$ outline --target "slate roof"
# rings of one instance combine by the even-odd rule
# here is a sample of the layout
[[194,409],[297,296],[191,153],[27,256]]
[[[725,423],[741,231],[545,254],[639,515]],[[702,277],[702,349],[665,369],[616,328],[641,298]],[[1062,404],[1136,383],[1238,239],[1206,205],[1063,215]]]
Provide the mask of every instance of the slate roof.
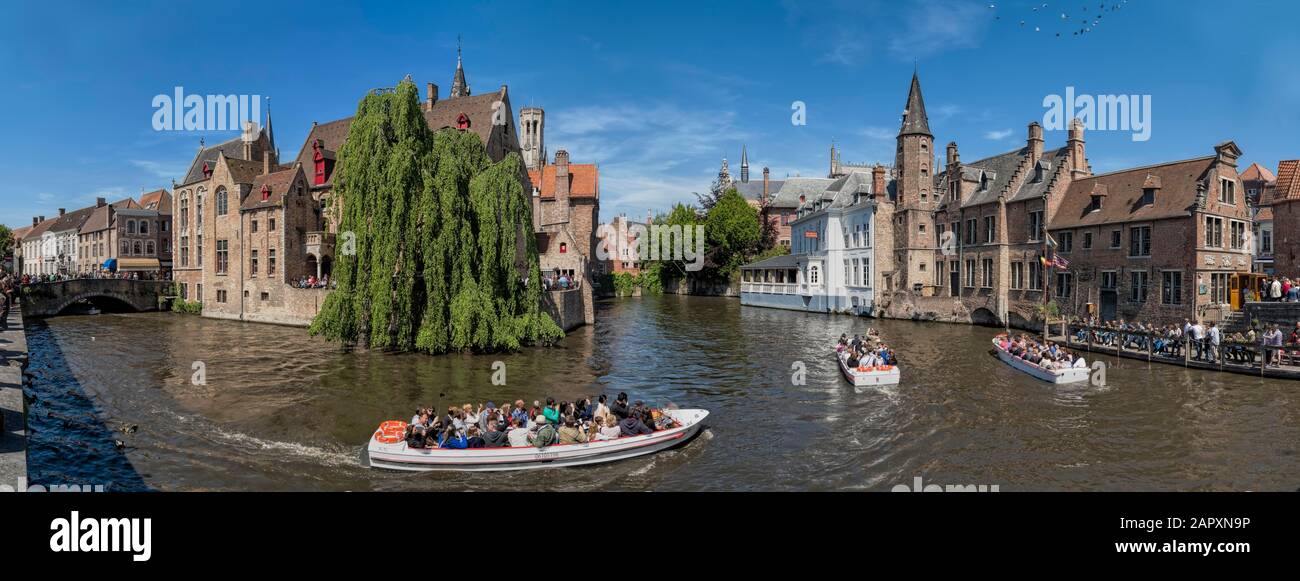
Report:
[[54,219],[54,223],[47,229],[51,232],[64,232],[70,230],[79,230],[96,208],[95,206],[91,206],[69,212],[65,212],[65,214]]
[[[987,179],[989,184],[985,187],[978,187],[961,201],[961,207],[968,207],[997,202],[999,195],[1010,182],[1029,152],[1027,146],[1019,149],[976,161],[962,163],[962,180],[978,184]],[[1007,198],[1008,202],[1022,201],[1041,197],[1050,183],[1052,174],[1062,165],[1068,163],[1068,147],[1045,151],[1038,164],[1044,168],[1044,179],[1034,181],[1035,168],[1030,168],[1018,191],[1010,192]],[[950,204],[945,195],[948,191],[949,177],[946,170],[935,175],[934,192],[943,196],[942,209]]]
[[24,241],[38,239],[54,225],[57,220],[57,217],[53,219],[47,219],[30,228],[30,229],[23,238]]
[[204,176],[202,170],[205,163],[210,163],[210,167],[214,167],[218,156],[223,153],[229,158],[235,159],[242,158],[243,152],[242,136],[236,136],[235,138],[219,144],[201,149],[191,165],[181,184],[188,184],[203,180]]
[[903,120],[899,135],[919,134],[931,136],[926,112],[919,82],[918,74],[914,73],[904,111]]
[[751,269],[772,269],[797,268],[797,256],[787,254],[773,257],[760,261],[742,266],[742,268]]
[[[1152,220],[1190,215],[1189,210],[1195,206],[1198,182],[1202,181],[1215,160],[1215,155],[1193,159],[1118,171],[1074,180],[1067,190],[1050,226],[1052,230],[1076,227],[1141,220]],[[1163,187],[1156,193],[1154,204],[1140,204],[1144,186],[1153,178],[1157,178]],[[1108,195],[1100,210],[1090,211],[1092,193],[1097,184],[1105,184]]]

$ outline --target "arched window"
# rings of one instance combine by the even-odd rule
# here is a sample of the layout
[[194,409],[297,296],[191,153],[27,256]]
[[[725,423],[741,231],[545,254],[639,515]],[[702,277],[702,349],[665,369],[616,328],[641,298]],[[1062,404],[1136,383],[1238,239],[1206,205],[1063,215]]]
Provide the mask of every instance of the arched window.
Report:
[[219,216],[223,216],[227,214],[228,208],[228,198],[226,189],[222,186],[216,190],[216,214]]
[[130,255],[130,243],[125,240],[121,241],[121,246],[120,255],[125,256]]
[[133,247],[133,255],[143,255],[143,246],[141,241],[135,240]]
[[156,250],[155,241],[151,240],[146,242],[146,255],[151,256],[156,255]]
[[812,284],[819,284],[819,267],[815,265],[809,267],[809,282]]
[[127,233],[132,235],[136,234],[136,220],[128,220],[127,225]]
[[141,220],[138,226],[138,230],[139,234],[144,235],[149,235],[149,220]]
[[182,231],[188,230],[189,220],[189,192],[187,191],[182,193],[179,203],[180,221],[180,227]]

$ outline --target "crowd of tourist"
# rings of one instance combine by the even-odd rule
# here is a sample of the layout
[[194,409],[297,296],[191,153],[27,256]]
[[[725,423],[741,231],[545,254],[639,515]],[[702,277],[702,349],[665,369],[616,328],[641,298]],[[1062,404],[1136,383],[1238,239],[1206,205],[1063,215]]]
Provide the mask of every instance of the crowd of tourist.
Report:
[[547,291],[552,290],[566,290],[570,288],[575,288],[578,286],[577,281],[566,274],[561,273],[557,275],[548,275],[542,278],[543,290]]
[[302,276],[292,283],[294,287],[302,289],[323,288],[335,288],[337,284],[333,284],[328,274],[320,276],[319,280],[316,276]]
[[5,272],[3,268],[0,268],[0,331],[5,331],[8,327],[8,317],[17,287],[16,277],[11,273]]
[[1078,320],[1073,335],[1075,342],[1096,344],[1125,350],[1150,351],[1154,355],[1214,363],[1220,361],[1253,364],[1259,359],[1259,346],[1278,348],[1263,350],[1267,366],[1276,367],[1283,361],[1300,357],[1300,321],[1287,335],[1277,324],[1263,325],[1263,333],[1251,328],[1226,335],[1216,322],[1207,323],[1185,319],[1183,324],[1154,325],[1120,320],[1103,322],[1094,318]]
[[448,448],[543,447],[559,444],[571,444],[611,440],[622,437],[652,434],[656,431],[678,427],[677,421],[661,410],[652,408],[641,401],[629,404],[627,393],[621,393],[611,402],[602,394],[593,402],[590,396],[574,402],[560,401],[548,397],[545,402],[535,401],[528,407],[522,399],[498,408],[493,402],[477,405],[450,406],[444,415],[431,408],[419,408],[407,426],[405,437],[410,448]]
[[62,282],[74,280],[97,279],[140,280],[170,280],[168,274],[162,271],[122,271],[114,272],[106,270],[88,272],[49,274],[24,274],[21,278],[21,284],[29,284]]
[[1054,371],[1075,368],[1087,368],[1088,364],[1082,356],[1077,356],[1052,341],[1043,342],[1023,333],[1013,336],[1003,332],[995,337],[999,348],[1013,356],[1047,370]]
[[1300,302],[1300,279],[1292,279],[1288,277],[1272,276],[1263,280],[1260,285],[1259,292],[1260,300],[1271,302]]
[[838,356],[845,360],[848,367],[852,369],[882,366],[892,366],[897,364],[897,359],[894,351],[880,340],[878,331],[869,327],[865,336],[855,334],[851,339],[846,334],[842,334],[837,344],[836,349]]

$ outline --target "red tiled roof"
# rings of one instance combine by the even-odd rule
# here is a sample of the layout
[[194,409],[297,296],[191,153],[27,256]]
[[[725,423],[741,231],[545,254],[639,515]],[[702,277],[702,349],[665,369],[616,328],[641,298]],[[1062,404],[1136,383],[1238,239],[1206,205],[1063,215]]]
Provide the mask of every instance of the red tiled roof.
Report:
[[[292,186],[296,177],[301,174],[300,166],[296,166],[290,169],[256,176],[253,180],[251,189],[249,194],[242,204],[242,209],[247,210],[279,206],[283,204],[284,196]],[[264,187],[270,190],[270,197],[263,201],[263,191]]]
[[[599,194],[598,183],[598,170],[596,164],[569,164],[569,189],[571,198],[587,197],[598,198]],[[544,199],[553,198],[556,182],[555,173],[557,165],[552,164],[544,166],[541,170],[529,170],[528,175],[532,184],[540,189],[540,197]]]
[[1300,200],[1300,160],[1284,160],[1279,163],[1276,184],[1272,199],[1274,202]]
[[[1065,228],[1140,220],[1154,220],[1188,215],[1189,208],[1195,206],[1198,181],[1202,179],[1215,160],[1215,155],[1189,160],[1119,171],[1076,180],[1071,183],[1051,224],[1051,229]],[[1108,195],[1099,210],[1091,211],[1093,193],[1099,185],[1104,186]],[[1153,204],[1140,204],[1144,188],[1151,187],[1153,183],[1163,187],[1155,194]]]
[[1276,181],[1276,176],[1266,168],[1257,163],[1252,163],[1248,168],[1239,174],[1240,181],[1257,181],[1272,182]]
[[165,189],[160,189],[142,195],[138,203],[141,208],[155,210],[165,214],[169,214],[171,210],[171,197],[169,192]]
[[[492,122],[495,102],[507,100],[503,90],[484,94],[436,101],[431,110],[422,111],[428,126],[434,131],[447,127],[457,127],[457,120],[463,112],[470,120],[469,131],[475,132],[486,145],[494,128]],[[322,140],[324,149],[334,152],[340,152],[349,132],[353,117],[345,118],[313,126],[296,159],[305,168],[313,168],[314,164],[312,144],[318,139]],[[332,184],[332,174],[326,178],[325,185]]]

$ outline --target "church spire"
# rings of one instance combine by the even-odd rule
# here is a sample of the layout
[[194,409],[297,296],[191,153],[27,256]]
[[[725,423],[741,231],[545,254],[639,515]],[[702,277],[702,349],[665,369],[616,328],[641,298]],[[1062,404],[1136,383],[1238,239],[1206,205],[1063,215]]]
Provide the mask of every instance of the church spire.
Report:
[[465,79],[462,60],[462,49],[459,35],[458,37],[457,58],[457,66],[452,84],[450,98],[454,98],[470,96],[470,89]]
[[278,154],[278,150],[275,144],[272,125],[271,106],[271,99],[268,95],[266,98],[266,113],[265,126],[268,142],[268,152],[274,152],[275,156],[275,163],[279,163]]
[[928,124],[928,120],[919,82],[918,74],[914,71],[905,109],[903,113],[903,119],[899,134],[901,136],[912,134],[920,134],[932,137]]
[[741,183],[748,183],[749,179],[749,165],[747,157],[747,147],[742,144],[741,173]]

